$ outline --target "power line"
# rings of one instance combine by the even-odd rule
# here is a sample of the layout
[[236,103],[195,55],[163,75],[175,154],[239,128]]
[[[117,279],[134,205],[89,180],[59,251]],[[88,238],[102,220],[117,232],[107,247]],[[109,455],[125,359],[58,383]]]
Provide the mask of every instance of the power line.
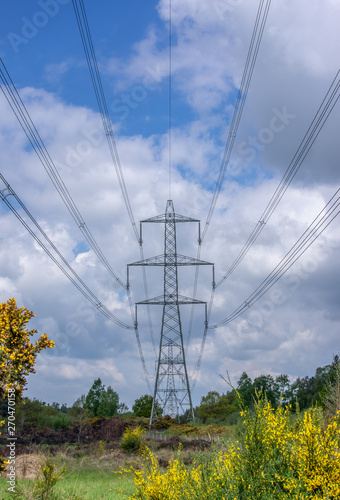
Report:
[[221,279],[216,284],[216,288],[229,277],[245,256],[260,234],[284,195],[289,186],[318,136],[339,98],[340,78],[340,71],[338,71],[315,115],[310,125],[284,175],[254,229],[233,263]]
[[229,323],[238,317],[262,297],[292,266],[305,252],[312,244],[324,231],[338,215],[340,211],[339,209],[340,201],[340,187],[306,230],[271,273],[267,277],[243,303],[228,316],[214,325],[208,327],[211,329],[220,327]]
[[83,0],[72,0],[75,13],[87,62],[101,117],[105,133],[118,180],[129,217],[138,243],[140,239],[135,222],[128,194],[113,132],[112,123],[110,117],[101,79],[94,47]]
[[[2,174],[0,172],[0,178],[4,183],[6,187],[5,190],[0,191],[0,197],[6,205],[26,229],[39,245],[57,266],[72,283],[83,295],[86,299],[111,321],[121,327],[127,329],[133,329],[135,328],[126,324],[120,320],[105,306],[85,283],[70,265],[27,208],[8,183]],[[11,203],[8,198],[9,195],[12,195],[33,223],[38,231],[40,232],[61,260],[68,270],[67,271],[52,253],[33,231]]]
[[[8,183],[0,172],[0,178],[4,183],[6,188],[0,191],[0,197],[39,245],[63,273],[91,304],[97,308],[105,317],[117,325],[125,329],[134,330],[145,377],[148,387],[151,393],[151,387],[149,379],[151,378],[146,367],[145,360],[141,343],[137,323],[135,322],[134,326],[129,326],[117,318],[106,306],[102,304],[98,298],[84,282],[70,265],[27,208]],[[12,195],[31,220],[38,230],[44,237],[67,268],[68,271],[63,267],[24,220],[6,197]],[[131,307],[132,304],[130,293],[128,289],[128,299]],[[132,313],[132,318],[134,322],[134,316]]]
[[2,68],[0,65],[0,77],[3,83],[1,89],[4,95],[34,150],[72,217],[83,234],[89,245],[112,277],[125,289],[125,285],[114,271],[106,258],[86,224],[52,160],[37,129],[34,124],[27,109],[20,96],[10,76],[2,59],[0,58]]
[[[225,274],[216,284],[216,289],[225,280],[229,277],[247,253],[259,235],[285,193],[322,129],[325,123],[336,104],[339,98],[340,76],[340,71],[338,71],[330,86],[311,123],[293,158],[267,206],[254,229],[243,248],[233,263]],[[207,328],[205,328],[198,359],[194,373],[193,378],[198,375],[203,355],[207,333]],[[248,298],[244,304],[237,309],[233,314],[226,318],[230,322],[244,312],[250,306],[250,301]],[[215,291],[213,286],[208,311],[208,322],[210,317]],[[196,381],[195,378],[193,388]]]
[[[122,194],[131,224],[140,248],[141,259],[144,259],[141,235],[138,233],[124,177],[112,126],[104,90],[99,70],[87,16],[83,0],[72,0],[77,23],[81,38],[93,87],[102,121],[110,152]],[[154,350],[156,350],[150,311],[149,306],[147,306],[148,310],[148,315],[150,335]],[[143,276],[144,288],[146,295],[148,292],[147,280],[145,272],[143,269]],[[128,289],[128,295],[130,298],[130,292]]]
[[224,179],[228,163],[231,155],[246,99],[261,42],[271,2],[271,0],[261,0],[259,6],[248,53],[242,78],[228,135],[228,139],[225,148],[211,204],[209,209],[207,219],[202,234],[202,242],[205,237],[209,227],[222,186]]
[[[289,165],[284,175],[254,229],[233,263],[221,279],[216,284],[216,288],[222,284],[233,272],[248,252],[262,231],[271,216],[278,205],[318,136],[335,106],[339,98],[340,78],[340,69],[332,82],[311,123]],[[194,374],[198,373],[201,364],[207,333],[207,329],[205,329],[203,335],[201,347]],[[215,291],[214,286],[211,293],[208,318],[210,317]],[[191,331],[191,325],[188,330]]]
[[[240,121],[241,119],[257,57],[265,26],[270,6],[272,0],[267,0],[264,7],[264,0],[260,0],[245,65],[232,119],[226,144],[212,200],[202,234],[199,240],[197,258],[199,258],[201,251],[201,244],[207,233],[223,183],[228,163],[231,155]],[[200,352],[194,373],[198,373],[201,363],[207,332],[207,328],[205,328],[202,341]],[[189,345],[193,323],[194,307],[193,304],[189,324],[187,345]],[[196,268],[193,297],[196,297],[198,274],[199,270]],[[209,307],[209,311],[211,311],[214,295],[215,284],[214,282]]]

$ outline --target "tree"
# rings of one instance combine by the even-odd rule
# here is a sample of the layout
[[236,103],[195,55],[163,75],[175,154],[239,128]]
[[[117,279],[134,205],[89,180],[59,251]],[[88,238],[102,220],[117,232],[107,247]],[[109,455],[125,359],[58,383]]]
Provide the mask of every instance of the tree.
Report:
[[[151,415],[153,401],[153,397],[150,395],[144,395],[137,399],[136,399],[132,408],[133,413],[135,416],[149,418]],[[162,409],[156,399],[154,414],[158,416],[162,415]]]
[[100,378],[99,378],[95,380],[94,381],[86,397],[84,407],[88,409],[92,414],[93,416],[97,416],[98,412],[98,408],[100,403],[100,401],[102,394],[105,390],[104,386]]
[[302,410],[310,407],[314,405],[315,399],[315,378],[306,376],[302,378],[298,377],[292,384],[292,405],[297,401],[300,409]]
[[340,410],[340,363],[339,356],[335,356],[333,361],[332,368],[330,375],[330,380],[328,386],[326,386],[323,392],[322,403],[328,414],[328,415],[332,417],[337,415]]
[[118,413],[119,405],[119,397],[117,393],[109,386],[106,390],[103,391],[100,397],[99,404],[97,412],[97,415],[106,417],[110,417]]
[[11,298],[7,302],[0,305],[0,396],[5,397],[9,389],[14,390],[17,397],[21,397],[27,382],[26,376],[31,373],[35,373],[34,367],[38,353],[47,348],[51,348],[55,345],[53,341],[48,339],[46,334],[41,335],[39,339],[33,344],[30,341],[30,337],[37,333],[37,329],[28,330],[26,326],[29,320],[36,315],[25,307],[18,308],[15,299]]
[[255,378],[253,384],[254,389],[254,393],[257,392],[263,391],[263,394],[271,404],[275,408],[279,402],[280,394],[280,390],[277,383],[271,375],[262,375]]
[[117,393],[109,386],[105,391],[105,385],[103,385],[101,379],[97,378],[93,383],[85,399],[84,408],[86,408],[90,411],[93,416],[97,416],[110,417],[117,414],[120,407],[119,402],[119,397]]
[[125,414],[129,412],[129,407],[124,403],[119,403],[118,408],[118,414],[121,415]]
[[251,379],[247,374],[246,372],[243,372],[237,384],[237,388],[241,396],[244,403],[248,407],[252,405],[253,401],[254,391],[253,384]]
[[195,409],[195,415],[204,423],[218,423],[224,421],[230,414],[236,412],[237,408],[234,404],[235,399],[235,395],[234,391],[231,391],[226,394],[220,394],[216,391],[210,391],[207,395],[202,397],[201,400],[200,406]]

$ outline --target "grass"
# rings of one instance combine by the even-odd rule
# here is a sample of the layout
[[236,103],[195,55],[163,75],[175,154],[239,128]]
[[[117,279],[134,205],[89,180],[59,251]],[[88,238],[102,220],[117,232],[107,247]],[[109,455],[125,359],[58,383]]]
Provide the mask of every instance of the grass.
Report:
[[[121,500],[126,499],[135,492],[135,488],[132,476],[123,478],[120,474],[114,474],[113,471],[118,471],[123,462],[121,457],[115,459],[115,455],[103,455],[86,456],[81,458],[67,457],[65,461],[67,469],[61,480],[59,480],[53,489],[58,500]],[[16,491],[23,493],[15,498],[19,499],[31,499],[34,480],[16,480]],[[8,492],[8,484],[5,478],[0,478],[0,500],[15,499],[14,495]],[[131,462],[131,458],[127,456],[125,463]],[[61,457],[55,457],[56,461]]]
[[[50,458],[52,463],[56,465],[57,470],[66,465],[66,471],[53,488],[55,496],[47,497],[56,500],[128,500],[136,491],[133,474],[118,474],[121,469],[127,470],[132,465],[139,469],[144,459],[137,453],[125,453],[120,449],[120,442],[108,444],[100,442],[78,450],[72,445],[57,451],[46,445],[40,446],[33,451],[46,457],[51,453]],[[34,499],[32,492],[35,482],[34,480],[16,480],[16,490],[19,495],[15,496],[8,491],[9,484],[3,476],[0,480],[0,500],[30,500]],[[148,446],[154,451],[164,472],[170,460],[176,455],[178,447],[177,441],[171,446],[161,447],[166,443],[155,436],[147,441]],[[192,464],[198,452],[190,447],[182,450],[183,458],[187,464]],[[182,439],[191,442],[190,436],[186,435]],[[171,440],[168,435],[167,440]]]

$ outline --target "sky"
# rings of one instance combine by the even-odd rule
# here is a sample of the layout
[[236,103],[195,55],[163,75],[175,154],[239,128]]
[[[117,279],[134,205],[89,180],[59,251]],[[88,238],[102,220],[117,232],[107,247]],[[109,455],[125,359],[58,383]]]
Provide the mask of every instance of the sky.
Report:
[[[171,79],[169,73],[169,0],[109,2],[84,1],[125,183],[137,229],[140,221],[164,213],[168,198],[172,198],[176,213],[206,222],[231,123],[259,3],[252,0],[171,0]],[[202,244],[200,258],[214,263],[216,282],[225,274],[243,247],[287,169],[339,69],[339,0],[277,0],[271,5],[230,160],[215,210]],[[142,258],[110,155],[71,0],[16,1],[0,3],[0,55],[49,153],[81,215],[116,274],[126,283],[126,265]],[[29,325],[55,341],[56,347],[37,356],[36,374],[28,376],[27,397],[70,405],[89,390],[96,377],[119,393],[120,398],[130,409],[137,398],[153,389],[160,334],[161,306],[150,307],[151,331],[146,306],[138,306],[139,333],[149,377],[146,383],[134,330],[112,323],[82,296],[0,199],[0,302],[13,298],[36,314]],[[204,330],[204,306],[196,306],[191,324],[191,306],[181,307],[183,335],[194,406],[211,390],[226,392],[229,388],[220,376],[228,373],[235,384],[244,371],[253,378],[263,374],[289,374],[290,380],[313,375],[317,367],[331,363],[333,355],[340,353],[339,222],[337,217],[281,279],[252,307],[229,324],[208,330],[200,371],[195,372]],[[244,259],[215,292],[209,324],[219,323],[241,305],[284,257],[339,187],[339,107],[337,103],[270,219]],[[133,325],[127,294],[105,269],[83,237],[27,139],[4,95],[0,92],[0,172],[75,271],[106,307],[124,324]],[[143,224],[143,248],[145,258],[163,253],[164,228],[159,224]],[[177,252],[197,257],[197,224],[180,224],[177,229]],[[134,304],[146,298],[141,267],[130,268],[131,298]],[[197,299],[210,302],[212,274],[207,266],[198,273]],[[163,270],[147,268],[148,297],[163,294]],[[193,297],[195,268],[179,269],[179,293]],[[169,176],[169,127],[171,122],[171,183]],[[29,222],[22,209],[10,198],[22,217]],[[171,80],[171,120],[169,102]]]

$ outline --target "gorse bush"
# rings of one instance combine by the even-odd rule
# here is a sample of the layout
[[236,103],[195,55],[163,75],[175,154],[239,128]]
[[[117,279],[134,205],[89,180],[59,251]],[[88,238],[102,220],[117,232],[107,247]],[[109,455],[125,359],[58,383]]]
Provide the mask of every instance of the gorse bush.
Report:
[[48,500],[56,498],[53,489],[57,482],[60,480],[66,469],[66,466],[59,469],[51,461],[50,457],[48,457],[42,467],[42,478],[35,481],[35,485],[33,490],[34,498],[41,500]]
[[234,441],[226,444],[225,449],[216,451],[210,455],[198,457],[192,467],[185,467],[179,450],[178,455],[170,463],[165,473],[159,468],[158,461],[148,449],[144,449],[145,465],[143,470],[135,471],[135,484],[138,492],[131,499],[148,500],[269,500],[294,499],[298,500],[321,499],[334,500],[340,498],[340,436],[339,415],[324,423],[322,412],[318,409],[311,409],[302,414],[292,415],[291,408],[280,406],[275,410],[265,398],[259,396],[255,402],[253,411],[245,408],[241,411],[243,431],[239,441]]
[[122,437],[121,443],[120,445],[123,450],[128,453],[132,453],[138,451],[144,444],[144,436],[145,430],[139,426],[134,429],[127,428],[124,433]]
[[[11,491],[11,498],[19,500],[59,500],[66,497],[60,496],[55,487],[56,485],[63,476],[66,470],[65,465],[56,465],[48,455],[43,461],[41,465],[41,473],[37,479],[33,483],[29,481],[23,481],[15,485]],[[74,497],[69,497],[73,499]]]

